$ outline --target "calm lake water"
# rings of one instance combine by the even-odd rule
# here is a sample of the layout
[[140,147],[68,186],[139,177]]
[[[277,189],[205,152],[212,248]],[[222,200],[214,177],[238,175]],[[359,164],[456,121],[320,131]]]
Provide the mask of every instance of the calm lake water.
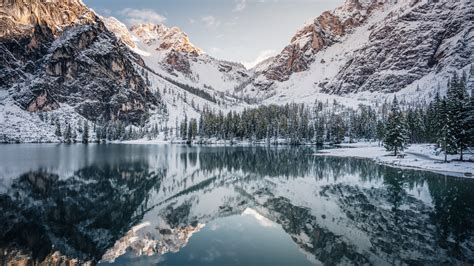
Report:
[[297,265],[377,264],[473,265],[474,258],[474,180],[445,176],[428,172],[398,169],[378,165],[369,160],[345,158],[330,158],[314,156],[314,149],[306,147],[295,148],[281,147],[192,147],[172,145],[28,145],[0,145],[0,265],[15,262],[31,262],[59,263],[71,260],[104,264],[131,265]]

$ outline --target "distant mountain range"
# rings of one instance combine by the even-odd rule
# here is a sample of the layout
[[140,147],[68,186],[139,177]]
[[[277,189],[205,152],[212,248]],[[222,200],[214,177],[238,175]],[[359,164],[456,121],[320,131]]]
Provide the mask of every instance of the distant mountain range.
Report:
[[340,7],[324,13],[300,29],[280,54],[268,59],[251,69],[247,69],[241,64],[213,58],[191,43],[186,33],[175,27],[169,28],[164,25],[143,24],[127,27],[115,18],[105,18],[96,14],[79,0],[48,1],[15,0],[0,3],[0,141],[19,142],[58,141],[55,131],[59,124],[63,129],[67,125],[77,128],[85,120],[95,123],[119,122],[140,127],[155,125],[172,128],[184,118],[198,118],[204,108],[216,111],[238,111],[261,104],[300,102],[311,103],[317,100],[336,99],[346,105],[371,104],[396,94],[411,100],[430,100],[437,89],[444,90],[451,72],[467,70],[474,61],[474,2],[467,0],[422,1],[412,0],[348,0]]

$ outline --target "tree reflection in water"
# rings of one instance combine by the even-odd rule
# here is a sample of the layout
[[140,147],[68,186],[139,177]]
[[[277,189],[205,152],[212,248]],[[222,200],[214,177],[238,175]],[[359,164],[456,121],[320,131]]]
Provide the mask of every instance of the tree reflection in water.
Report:
[[473,214],[474,198],[470,192],[474,190],[474,182],[427,172],[404,170],[378,165],[368,160],[313,156],[313,148],[210,147],[163,146],[153,148],[118,145],[114,147],[94,146],[88,154],[96,152],[111,158],[96,161],[92,160],[78,169],[72,169],[73,175],[64,176],[42,169],[42,164],[14,179],[7,191],[0,195],[0,262],[22,261],[59,263],[70,259],[97,262],[103,259],[110,261],[127,252],[160,256],[172,251],[177,253],[189,241],[189,237],[205,224],[216,219],[241,213],[248,207],[281,226],[303,252],[324,264],[402,263],[413,264],[474,263]]

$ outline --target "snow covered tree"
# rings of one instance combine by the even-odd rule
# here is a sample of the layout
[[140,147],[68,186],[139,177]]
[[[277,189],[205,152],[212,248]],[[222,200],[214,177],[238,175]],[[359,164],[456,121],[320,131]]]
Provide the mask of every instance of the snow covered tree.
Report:
[[474,94],[470,96],[468,101],[466,102],[464,120],[465,130],[465,134],[467,137],[467,145],[469,146],[474,147]]
[[197,121],[197,120],[193,118],[193,119],[190,120],[188,130],[188,140],[194,140],[198,132]]
[[175,137],[178,138],[179,136],[179,128],[178,123],[178,119],[176,116],[175,127]]
[[316,143],[318,144],[322,144],[324,143],[325,129],[324,119],[323,118],[319,118],[316,125],[316,133],[315,131],[316,137]]
[[388,116],[386,128],[385,133],[384,144],[385,148],[389,151],[393,151],[395,156],[397,156],[399,151],[403,151],[407,146],[408,135],[403,115],[400,109],[396,96],[395,96],[392,103],[391,111]]
[[187,136],[188,132],[188,125],[187,118],[185,115],[185,120],[181,122],[180,128],[180,132],[181,136],[180,134],[181,139],[187,139],[188,135]]
[[[377,122],[376,131],[376,136],[377,140],[382,141],[384,140],[385,134],[385,125],[383,121],[379,121]],[[379,145],[380,147],[380,142]]]
[[466,89],[466,77],[459,78],[455,73],[448,85],[448,89],[446,97],[446,134],[447,132],[446,139],[445,152],[452,154],[460,153],[460,159],[463,160],[463,153],[467,146],[469,141],[472,136],[467,135],[467,130],[469,126],[465,123],[469,112],[466,108],[468,105],[468,95]]
[[164,129],[164,139],[165,141],[169,140],[169,130],[168,126],[165,126]]
[[343,142],[344,140],[345,129],[344,128],[344,122],[341,115],[336,115],[333,120],[332,122],[331,131],[331,139],[335,144],[339,144]]
[[72,139],[72,130],[70,124],[67,124],[66,128],[64,132],[64,139],[67,143],[71,143]]
[[72,142],[76,143],[77,141],[77,133],[76,129],[72,128],[71,127],[72,133],[72,137],[71,135],[72,141]]
[[89,127],[88,122],[89,121],[85,120],[83,125],[83,129],[82,142],[86,144],[89,142]]
[[407,110],[406,117],[406,121],[407,127],[409,134],[410,143],[421,143],[423,138],[424,132],[424,126],[422,120],[419,110],[411,108]]
[[55,135],[58,137],[62,136],[61,127],[60,123],[58,122],[60,121],[56,121],[56,126]]

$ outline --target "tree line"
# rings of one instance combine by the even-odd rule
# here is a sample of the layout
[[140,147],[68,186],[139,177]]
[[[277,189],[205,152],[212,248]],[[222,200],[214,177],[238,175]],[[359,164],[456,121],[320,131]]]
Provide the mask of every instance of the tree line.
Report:
[[[352,108],[336,101],[316,101],[312,104],[300,104],[270,105],[244,109],[241,113],[233,111],[225,114],[221,111],[215,112],[206,106],[200,111],[201,115],[199,119],[188,119],[186,115],[183,121],[176,121],[175,127],[168,127],[166,120],[153,123],[143,121],[140,126],[132,126],[119,121],[111,121],[103,123],[95,123],[80,121],[74,127],[66,123],[62,128],[57,118],[51,117],[50,122],[56,125],[56,135],[66,142],[78,142],[128,140],[143,138],[153,139],[164,133],[166,139],[179,139],[189,142],[204,142],[209,139],[236,141],[265,142],[271,144],[288,144],[292,145],[307,144],[338,144],[344,142],[371,141],[379,141],[390,151],[396,155],[412,143],[434,143],[447,154],[459,154],[462,161],[466,148],[474,146],[474,103],[473,94],[469,95],[466,75],[459,76],[454,74],[449,81],[446,95],[440,96],[439,89],[431,102],[406,103],[404,99],[400,101],[396,97],[390,102],[377,103],[372,106],[360,105],[356,108]],[[48,122],[48,113],[39,113],[41,120]]]
[[408,143],[435,143],[445,154],[445,162],[448,154],[460,154],[460,160],[464,160],[464,153],[467,148],[474,146],[474,95],[469,95],[467,88],[467,79],[465,73],[461,78],[455,73],[448,83],[448,87],[446,95],[442,97],[437,93],[433,102],[429,103],[427,107],[410,108],[404,112],[401,111],[396,98],[394,98],[392,105],[392,109],[386,123],[386,127],[384,130],[384,140],[387,150],[394,151],[395,155],[406,147]]
[[176,136],[184,140],[192,141],[198,139],[207,139],[263,141],[268,143],[303,144],[317,144],[351,142],[366,140],[377,140],[383,143],[385,147],[396,155],[411,143],[434,143],[447,154],[459,154],[462,161],[466,148],[474,146],[474,97],[467,92],[467,75],[460,77],[455,73],[449,81],[446,95],[441,97],[438,91],[434,100],[428,104],[422,102],[415,104],[401,104],[395,96],[392,102],[385,102],[376,107],[361,105],[356,109],[348,108],[334,100],[333,103],[316,101],[313,105],[298,104],[294,103],[281,106],[277,105],[260,106],[256,108],[248,108],[241,112],[230,112],[225,115],[222,111],[214,112],[204,107],[199,120],[186,118],[177,127]]

